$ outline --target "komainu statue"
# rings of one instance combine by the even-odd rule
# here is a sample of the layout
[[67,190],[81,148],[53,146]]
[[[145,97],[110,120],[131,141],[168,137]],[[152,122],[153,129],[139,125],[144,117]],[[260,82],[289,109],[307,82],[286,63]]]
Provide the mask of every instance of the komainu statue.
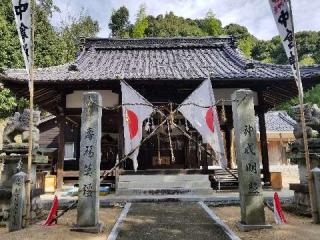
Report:
[[[29,109],[25,109],[22,114],[16,112],[13,117],[10,118],[6,125],[4,129],[3,136],[3,150],[8,149],[27,148],[28,144],[29,134],[29,127],[30,111]],[[33,127],[32,132],[33,144],[36,149],[39,145],[39,130],[37,127],[40,122],[40,111],[33,111]],[[21,136],[22,143],[17,143],[14,138],[19,135]]]

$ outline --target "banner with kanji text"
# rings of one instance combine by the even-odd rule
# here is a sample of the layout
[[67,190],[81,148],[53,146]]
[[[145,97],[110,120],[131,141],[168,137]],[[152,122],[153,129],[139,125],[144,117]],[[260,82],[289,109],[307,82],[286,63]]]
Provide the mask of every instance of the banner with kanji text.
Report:
[[289,63],[292,69],[294,77],[300,92],[303,94],[303,89],[301,81],[298,78],[298,72],[299,70],[297,61],[298,57],[296,56],[297,52],[294,35],[294,28],[292,12],[290,0],[269,0],[270,5],[276,24],[285,51],[288,58]]
[[[17,29],[19,36],[20,41],[24,60],[26,69],[29,75],[29,80],[30,78],[30,71],[32,63],[31,55],[32,43],[32,23],[31,8],[32,8],[30,0],[12,0],[13,8],[15,19]],[[29,83],[29,88],[30,86],[30,81]]]

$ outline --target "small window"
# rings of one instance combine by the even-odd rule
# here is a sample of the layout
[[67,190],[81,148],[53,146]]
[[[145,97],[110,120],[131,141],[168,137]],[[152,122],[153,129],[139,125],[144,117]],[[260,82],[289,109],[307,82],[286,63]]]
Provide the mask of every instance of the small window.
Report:
[[65,144],[65,151],[64,160],[75,160],[74,144],[73,142],[68,142],[66,143]]

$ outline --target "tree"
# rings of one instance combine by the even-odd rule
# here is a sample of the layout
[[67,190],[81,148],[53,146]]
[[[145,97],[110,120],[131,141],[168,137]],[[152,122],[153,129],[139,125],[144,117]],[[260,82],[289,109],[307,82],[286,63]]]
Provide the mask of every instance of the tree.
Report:
[[49,20],[49,16],[50,12],[47,11],[47,8],[43,8],[41,5],[37,5],[36,9],[35,20],[35,34],[34,32],[35,38],[35,63],[36,67],[44,67],[58,65],[66,62],[66,58],[64,56],[64,50],[65,46],[59,35],[51,24]]
[[148,26],[145,30],[145,35],[148,37],[177,37],[198,36],[202,36],[206,35],[199,27],[197,23],[194,20],[176,16],[172,11],[164,15],[158,15],[157,17],[151,16],[147,16],[148,22]]
[[251,34],[249,32],[247,28],[243,26],[236,24],[230,24],[224,27],[224,32],[228,35],[234,36],[238,41],[238,46],[239,48],[243,53],[246,57],[251,58],[253,49],[255,46],[257,42],[257,39]]
[[62,40],[65,45],[64,57],[67,63],[68,62],[74,59],[81,49],[81,39],[83,38],[94,37],[99,31],[99,26],[98,22],[94,20],[89,16],[82,11],[78,17],[73,16],[69,16],[67,21],[62,22],[62,26],[60,30],[61,32],[61,36]]
[[141,38],[145,36],[145,32],[148,27],[148,19],[146,13],[146,7],[145,5],[141,5],[137,15],[136,21],[133,27],[132,33],[132,37],[137,38]]
[[129,16],[129,12],[128,10],[124,5],[117,10],[113,10],[111,17],[111,19],[109,25],[108,25],[111,30],[111,33],[112,37],[116,37],[121,38],[129,37],[130,27]]
[[196,20],[199,26],[199,28],[209,36],[218,36],[223,34],[223,31],[221,21],[217,19],[211,10],[209,10],[207,14],[205,19],[201,20]]
[[0,68],[14,68],[23,67],[23,61],[20,44],[18,36],[16,29],[14,17],[12,9],[12,4],[10,0],[2,0],[0,7],[0,50]]

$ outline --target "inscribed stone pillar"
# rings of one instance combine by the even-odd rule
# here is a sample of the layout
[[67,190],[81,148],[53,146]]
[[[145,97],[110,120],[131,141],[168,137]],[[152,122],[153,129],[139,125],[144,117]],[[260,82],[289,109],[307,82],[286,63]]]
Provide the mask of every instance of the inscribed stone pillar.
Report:
[[10,232],[22,229],[23,225],[23,219],[25,208],[25,183],[27,175],[27,174],[23,172],[20,172],[14,175],[13,176],[12,193],[10,209],[10,213],[8,225],[9,232]]
[[316,167],[317,168],[312,169],[314,184],[314,189],[315,195],[313,201],[314,201],[314,205],[317,211],[318,212],[316,222],[314,223],[320,223],[320,189],[320,168]]
[[81,120],[81,140],[80,145],[79,174],[79,197],[77,209],[77,224],[76,228],[81,231],[95,232],[99,232],[101,227],[99,220],[99,199],[100,177],[101,147],[101,123],[102,111],[101,107],[102,103],[101,94],[94,92],[88,92],[83,95],[83,100]]
[[252,225],[265,225],[265,219],[263,198],[260,175],[260,170],[256,134],[256,127],[253,97],[253,92],[250,90],[237,90],[232,95],[232,103],[233,121],[235,132],[235,139],[236,155],[239,179],[240,204],[241,208],[241,220],[240,225],[244,226],[244,231],[255,229],[254,226],[250,226],[250,228],[246,228],[246,226]]

